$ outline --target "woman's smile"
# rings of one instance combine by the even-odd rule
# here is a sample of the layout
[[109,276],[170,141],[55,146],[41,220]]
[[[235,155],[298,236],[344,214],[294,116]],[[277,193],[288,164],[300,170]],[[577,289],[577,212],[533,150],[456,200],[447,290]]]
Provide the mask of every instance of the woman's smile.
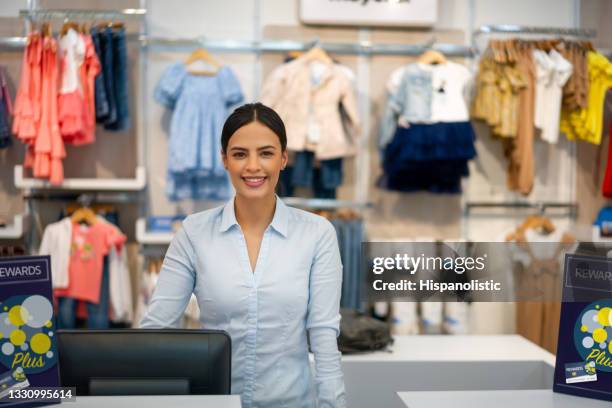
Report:
[[257,188],[263,185],[267,179],[268,178],[264,176],[260,176],[254,177],[255,176],[250,176],[248,177],[242,177],[242,178],[247,186],[253,188]]

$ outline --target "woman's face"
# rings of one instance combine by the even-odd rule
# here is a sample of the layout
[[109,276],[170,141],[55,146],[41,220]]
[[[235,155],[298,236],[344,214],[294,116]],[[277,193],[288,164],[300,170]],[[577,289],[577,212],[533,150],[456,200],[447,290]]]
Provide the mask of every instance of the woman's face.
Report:
[[229,139],[227,150],[223,156],[223,161],[237,194],[245,198],[260,198],[275,194],[275,190],[281,169],[287,165],[287,152],[282,151],[279,137],[270,129],[257,121],[253,121],[237,130]]

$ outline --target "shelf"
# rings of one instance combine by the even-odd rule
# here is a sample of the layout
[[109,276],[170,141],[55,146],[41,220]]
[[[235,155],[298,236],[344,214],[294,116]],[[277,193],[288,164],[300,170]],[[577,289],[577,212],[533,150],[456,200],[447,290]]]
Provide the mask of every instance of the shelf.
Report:
[[0,239],[18,239],[22,237],[25,230],[24,216],[22,214],[14,216],[13,223],[4,227],[0,227]]
[[143,19],[146,14],[146,9],[133,9],[111,10],[60,9],[44,9],[28,10],[24,9],[19,12],[20,16],[28,18],[46,20],[55,18],[72,20],[77,19],[88,19],[92,20],[99,19],[106,19],[110,20],[131,18]]
[[281,197],[282,201],[287,205],[300,208],[309,209],[338,209],[342,208],[361,209],[365,209],[373,207],[373,204],[368,202],[364,203],[348,200],[326,199],[311,198],[291,197]]
[[171,232],[147,232],[147,221],[143,218],[139,218],[136,222],[136,239],[138,243],[145,245],[169,245],[172,240],[175,234]]
[[68,178],[60,185],[53,185],[44,180],[24,177],[24,170],[22,165],[16,165],[14,171],[14,180],[16,188],[27,189],[76,190],[83,191],[139,191],[145,188],[146,184],[146,169],[142,166],[136,167],[136,177],[133,179],[116,179],[94,178]]

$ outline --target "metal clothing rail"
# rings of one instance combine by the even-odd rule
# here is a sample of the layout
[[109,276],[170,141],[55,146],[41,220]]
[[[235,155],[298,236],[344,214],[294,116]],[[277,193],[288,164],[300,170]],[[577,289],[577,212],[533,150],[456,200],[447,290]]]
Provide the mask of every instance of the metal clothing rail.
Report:
[[339,209],[343,208],[358,209],[365,209],[373,207],[373,204],[368,202],[364,203],[349,200],[327,199],[308,198],[292,197],[286,197],[281,199],[286,205],[307,209]]
[[25,47],[27,41],[27,37],[20,37],[16,36],[14,37],[0,37],[0,48],[16,48],[21,49]]
[[179,51],[202,47],[212,51],[222,52],[275,52],[282,53],[292,51],[307,51],[315,44],[329,52],[335,54],[380,55],[421,55],[425,50],[432,49],[439,51],[448,56],[467,57],[474,55],[474,50],[468,46],[452,44],[374,44],[368,41],[353,43],[325,43],[309,41],[305,42],[277,40],[249,41],[245,40],[211,40],[204,38],[183,39],[179,38],[169,38],[150,37],[141,39],[144,45],[150,49],[163,51],[168,50],[174,50]]
[[544,201],[536,202],[499,202],[476,201],[465,203],[464,211],[467,216],[470,211],[476,208],[505,208],[528,209],[537,209],[540,213],[544,213],[548,209],[567,209],[571,215],[577,214],[578,204],[570,202],[548,202]]
[[525,34],[559,35],[568,36],[587,38],[594,38],[597,34],[596,30],[588,29],[563,28],[547,27],[526,26],[518,25],[507,25],[483,25],[473,32],[473,36],[492,33]]
[[142,19],[146,13],[146,9],[133,9],[111,10],[93,10],[63,9],[32,9],[28,10],[20,10],[18,14],[22,17],[34,20],[39,19],[123,19],[130,19],[134,18],[138,19]]

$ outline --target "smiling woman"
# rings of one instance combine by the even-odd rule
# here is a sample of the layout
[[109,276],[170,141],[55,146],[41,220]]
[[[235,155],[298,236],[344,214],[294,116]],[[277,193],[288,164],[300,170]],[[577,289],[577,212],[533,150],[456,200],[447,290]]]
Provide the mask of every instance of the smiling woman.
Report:
[[[166,254],[155,292],[141,326],[151,328],[177,326],[192,293],[196,295],[200,309],[200,322],[207,328],[227,331],[232,339],[232,392],[241,395],[242,407],[346,407],[345,391],[337,342],[340,318],[339,310],[342,276],[342,268],[336,233],[330,222],[320,216],[286,206],[274,192],[280,173],[287,163],[287,141],[285,127],[277,112],[260,103],[239,106],[226,120],[221,137],[223,162],[237,194],[226,205],[188,216],[175,236]],[[307,336],[315,359],[315,385],[311,381]]]

